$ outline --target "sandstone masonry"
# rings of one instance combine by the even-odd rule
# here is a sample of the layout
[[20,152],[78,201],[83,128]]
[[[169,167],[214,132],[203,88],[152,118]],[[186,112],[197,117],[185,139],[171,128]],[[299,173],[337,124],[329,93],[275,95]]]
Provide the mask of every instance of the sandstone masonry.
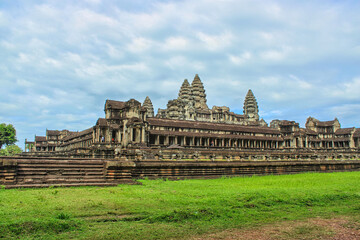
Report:
[[360,147],[360,128],[342,128],[338,120],[324,121],[309,117],[304,128],[299,127],[297,122],[285,120],[273,120],[269,126],[259,115],[259,106],[253,93],[250,89],[245,97],[242,115],[231,112],[227,106],[214,106],[210,109],[207,104],[205,89],[199,76],[195,75],[191,85],[186,78],[181,86],[177,98],[169,101],[166,109],[159,109],[155,117],[153,104],[148,96],[142,104],[133,98],[127,101],[106,100],[104,108],[105,118],[99,118],[94,126],[79,132],[71,132],[67,130],[46,130],[46,136],[35,136],[35,141],[25,141],[27,152],[23,155],[70,157],[103,158],[110,158],[130,160],[144,160],[148,159],[167,160],[196,159],[221,160],[279,160],[283,158],[290,159],[328,159],[332,160],[341,159],[359,159]]

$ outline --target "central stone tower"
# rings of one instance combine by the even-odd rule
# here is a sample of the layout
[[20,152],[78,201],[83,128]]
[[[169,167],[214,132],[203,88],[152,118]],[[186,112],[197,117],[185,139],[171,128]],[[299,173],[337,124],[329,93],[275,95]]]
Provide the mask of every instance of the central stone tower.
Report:
[[249,89],[245,98],[244,105],[244,110],[243,112],[247,119],[251,121],[257,121],[259,120],[258,109],[258,105],[255,97],[251,89]]
[[187,79],[185,79],[180,89],[178,96],[178,100],[180,100],[187,104],[194,101],[194,99],[192,93],[192,89]]
[[147,112],[146,113],[147,117],[154,117],[154,110],[153,105],[149,97],[147,96],[144,101],[143,105],[142,105],[145,109],[146,107]]
[[192,90],[192,94],[194,98],[195,104],[195,106],[194,106],[196,110],[201,109],[208,110],[208,107],[206,103],[207,102],[206,97],[205,90],[203,84],[200,79],[198,75],[197,73],[191,85]]

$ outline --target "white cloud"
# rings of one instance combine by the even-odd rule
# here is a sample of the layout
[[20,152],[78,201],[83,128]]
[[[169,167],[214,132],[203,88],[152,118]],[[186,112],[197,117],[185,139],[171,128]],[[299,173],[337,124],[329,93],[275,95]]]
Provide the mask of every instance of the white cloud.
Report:
[[115,58],[119,59],[123,58],[123,52],[121,51],[122,49],[118,47],[111,44],[106,44],[107,48],[106,51],[111,58]]
[[116,28],[119,24],[117,20],[106,15],[97,13],[88,9],[83,9],[77,11],[73,13],[73,21],[72,26],[76,28],[75,29],[79,31],[90,30],[90,31],[94,28]]
[[[20,8],[2,8],[0,12],[1,56],[0,81],[7,89],[0,89],[0,111],[6,109],[1,121],[8,121],[21,126],[18,134],[35,131],[32,126],[36,125],[43,131],[48,125],[75,129],[93,124],[95,118],[103,116],[103,103],[106,98],[125,100],[133,97],[142,100],[149,94],[156,107],[165,106],[168,100],[174,98],[184,78],[192,78],[197,72],[203,80],[209,102],[240,109],[247,89],[251,88],[256,95],[262,112],[269,119],[273,117],[292,120],[304,119],[304,109],[312,109],[325,119],[326,113],[320,113],[317,109],[330,109],[334,106],[349,106],[360,102],[360,71],[358,67],[360,48],[357,40],[360,36],[360,26],[359,6],[345,2],[300,3],[269,0],[189,1],[161,1],[124,3],[117,1],[88,0],[74,3],[70,1],[44,1],[40,4],[28,3]],[[64,124],[53,116],[60,114],[70,121],[77,113],[88,117]],[[346,114],[355,123],[360,116],[355,110],[353,115]],[[331,114],[342,113],[341,108],[334,108]],[[25,119],[26,125],[17,119]]]
[[9,103],[3,102],[2,104],[0,101],[0,111],[1,115],[5,115],[9,112],[12,112],[17,111],[21,109],[21,106],[19,106],[14,103]]
[[91,4],[96,4],[96,5],[101,3],[103,1],[101,0],[84,0],[87,2]]
[[163,48],[166,50],[189,50],[189,43],[188,39],[187,39],[183,37],[170,37],[166,39]]
[[19,87],[30,87],[34,86],[34,83],[31,82],[27,80],[23,79],[18,79],[17,78],[16,83]]
[[206,48],[211,51],[215,51],[223,49],[228,47],[231,46],[233,39],[234,38],[232,34],[228,32],[225,32],[219,35],[210,35],[202,32],[198,32],[200,33],[197,33],[197,37],[200,41],[204,42]]
[[271,76],[267,77],[261,77],[260,80],[260,84],[264,86],[276,86],[280,84],[281,83],[279,78],[274,76]]
[[141,53],[149,49],[150,49],[153,44],[151,40],[142,37],[138,37],[133,39],[132,39],[131,43],[127,46],[127,49],[131,52],[137,53]]
[[69,61],[73,63],[79,64],[83,62],[83,58],[78,54],[70,52],[67,52],[63,54],[62,53],[64,60],[68,62]]
[[14,50],[16,46],[16,45],[10,42],[6,41],[1,41],[0,43],[2,47],[4,47],[6,49],[10,50]]
[[181,56],[174,56],[176,57],[171,57],[171,58],[165,61],[165,65],[171,69],[174,70],[180,69],[184,68],[191,69],[196,72],[205,70],[206,68],[205,64],[199,61],[195,61],[185,58],[187,57]]
[[146,64],[142,63],[127,64],[119,65],[107,65],[93,62],[86,66],[83,66],[75,70],[77,74],[83,78],[90,77],[100,77],[106,75],[112,74],[116,74],[123,71],[145,72],[149,70]]
[[40,95],[36,100],[35,98],[35,102],[39,103],[37,104],[40,105],[50,105],[52,100],[47,96],[43,95]]
[[21,63],[27,63],[31,61],[31,59],[30,55],[28,55],[24,53],[19,53],[18,58],[18,62]]
[[341,84],[342,86],[339,87],[334,91],[334,95],[340,97],[344,97],[350,99],[358,99],[360,100],[359,94],[360,90],[360,77],[357,77],[348,82]]
[[358,114],[357,114],[360,110],[360,104],[356,104],[348,103],[349,104],[345,104],[334,106],[329,107],[327,110],[332,116],[335,116],[339,118],[349,125],[349,126],[353,126],[358,123],[356,122],[352,122],[351,119],[356,119],[358,118]]
[[47,67],[51,67],[60,68],[62,67],[62,63],[59,61],[55,59],[51,58],[45,58],[44,61],[45,66]]
[[274,34],[270,32],[260,32],[258,33],[261,38],[267,41],[273,41],[275,38]]
[[293,84],[301,89],[310,89],[314,86],[308,82],[305,81],[300,79],[296,76],[292,75],[288,76],[293,80]]
[[264,60],[269,61],[281,61],[286,59],[291,50],[291,47],[285,46],[287,47],[282,47],[281,49],[277,50],[267,50],[260,53],[260,57]]
[[268,14],[274,17],[278,17],[282,15],[283,13],[282,8],[279,4],[272,2],[271,2],[266,6],[265,10]]
[[252,58],[252,54],[249,52],[247,51],[238,56],[229,54],[229,59],[233,64],[237,65],[241,65],[243,64]]

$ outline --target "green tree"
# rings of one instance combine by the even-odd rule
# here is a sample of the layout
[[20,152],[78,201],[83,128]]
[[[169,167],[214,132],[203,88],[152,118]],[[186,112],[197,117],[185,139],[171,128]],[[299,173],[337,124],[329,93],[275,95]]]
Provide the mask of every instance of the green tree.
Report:
[[1,123],[0,126],[0,149],[1,149],[3,145],[9,145],[13,144],[17,141],[16,136],[16,131],[13,125],[9,124]]
[[6,149],[0,149],[0,156],[12,156],[17,155],[22,153],[22,149],[19,146],[15,145],[9,145],[4,148]]

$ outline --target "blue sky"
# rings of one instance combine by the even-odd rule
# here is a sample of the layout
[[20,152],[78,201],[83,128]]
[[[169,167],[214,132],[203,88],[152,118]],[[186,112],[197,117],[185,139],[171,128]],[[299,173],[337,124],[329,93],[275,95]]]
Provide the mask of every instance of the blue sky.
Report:
[[10,123],[15,126],[21,148],[25,138],[32,140],[35,134],[44,136],[46,129],[60,129],[81,130],[93,126],[98,118],[104,116],[103,108],[106,99],[126,101],[133,97],[142,103],[146,96],[150,96],[155,108],[165,108],[168,100],[176,98],[179,89],[185,77],[191,81],[197,72],[205,85],[209,107],[226,105],[238,113],[242,113],[243,101],[248,89],[252,89],[259,103],[260,114],[269,124],[272,119],[296,120],[303,127],[307,117],[312,116],[322,120],[331,120],[338,117],[343,127],[360,126],[360,2],[356,1],[277,1],[273,0],[171,1],[111,1],[91,0],[83,1],[63,0],[33,1],[1,0],[0,5],[0,122]]

